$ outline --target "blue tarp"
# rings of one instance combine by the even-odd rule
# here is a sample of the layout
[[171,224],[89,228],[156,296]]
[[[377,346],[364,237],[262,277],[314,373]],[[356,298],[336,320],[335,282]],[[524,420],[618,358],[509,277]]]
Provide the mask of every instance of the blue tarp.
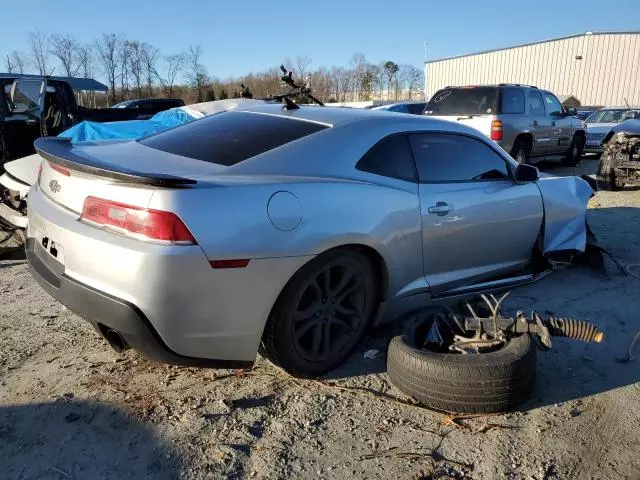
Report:
[[156,114],[148,120],[138,120],[122,121],[101,123],[89,121],[84,121],[66,130],[58,135],[60,137],[70,138],[72,143],[90,140],[125,139],[137,139],[171,128],[190,122],[198,118],[196,112],[191,113],[181,108],[173,108]]

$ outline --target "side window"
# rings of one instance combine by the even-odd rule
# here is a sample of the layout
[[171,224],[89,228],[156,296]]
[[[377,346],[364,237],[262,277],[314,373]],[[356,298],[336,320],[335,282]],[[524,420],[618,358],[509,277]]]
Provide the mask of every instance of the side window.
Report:
[[562,106],[557,98],[553,95],[545,91],[544,95],[547,111],[550,116],[558,116],[562,114],[563,110]]
[[498,180],[510,178],[507,162],[490,147],[481,141],[467,136],[450,134],[414,134],[409,137],[417,168],[420,182],[429,183],[469,182],[474,181]]
[[501,90],[501,114],[525,114],[525,101],[523,89],[515,87],[503,87]]
[[378,175],[415,182],[415,166],[408,140],[405,135],[396,135],[384,138],[371,148],[359,161],[355,167],[359,170],[364,171]]
[[421,115],[425,107],[425,103],[415,103],[413,104],[409,104],[408,109],[409,109],[409,113],[417,115]]
[[36,113],[40,108],[40,104],[39,106],[42,84],[42,82],[30,80],[16,80],[13,84],[5,85],[5,92],[9,105],[11,111],[15,113],[28,112],[32,112]]
[[545,110],[543,102],[542,95],[537,91],[530,91],[528,96],[529,98],[529,109],[531,115],[544,116],[545,114]]

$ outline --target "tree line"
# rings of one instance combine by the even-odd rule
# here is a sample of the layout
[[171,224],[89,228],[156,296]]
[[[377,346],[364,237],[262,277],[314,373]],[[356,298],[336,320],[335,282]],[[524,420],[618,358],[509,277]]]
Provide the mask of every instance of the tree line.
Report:
[[[104,80],[110,89],[104,102],[112,105],[120,101],[135,98],[160,97],[181,97],[188,103],[207,101],[240,96],[241,85],[246,86],[256,98],[283,93],[287,88],[280,79],[282,71],[276,66],[259,72],[226,79],[217,78],[202,62],[203,50],[200,45],[193,45],[183,52],[164,53],[149,43],[110,33],[103,33],[91,43],[83,43],[70,35],[50,34],[40,31],[29,32],[26,51],[12,51],[4,57],[5,70],[10,73],[32,73],[73,77],[98,77]],[[412,65],[398,64],[390,60],[377,64],[369,63],[363,53],[354,53],[348,66],[312,67],[312,60],[307,55],[284,60],[283,64],[294,73],[295,81],[307,83],[316,97],[325,102],[346,101],[423,99],[424,71]]]

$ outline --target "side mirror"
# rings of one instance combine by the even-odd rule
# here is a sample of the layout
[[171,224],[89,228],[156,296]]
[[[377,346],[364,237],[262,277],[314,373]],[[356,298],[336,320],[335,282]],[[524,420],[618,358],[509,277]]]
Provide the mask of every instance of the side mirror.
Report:
[[539,172],[537,167],[530,165],[525,164],[521,164],[516,168],[515,175],[515,180],[520,183],[533,182],[537,181],[539,178]]
[[631,119],[635,119],[640,117],[640,111],[636,110],[629,110],[624,113],[624,119],[626,120]]
[[569,108],[567,108],[566,111],[567,115],[572,116],[577,116],[577,109],[573,107]]

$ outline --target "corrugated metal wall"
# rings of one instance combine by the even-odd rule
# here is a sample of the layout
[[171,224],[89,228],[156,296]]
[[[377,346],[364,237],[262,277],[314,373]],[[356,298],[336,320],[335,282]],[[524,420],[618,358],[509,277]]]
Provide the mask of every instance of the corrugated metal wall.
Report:
[[[495,51],[425,63],[425,88],[428,98],[439,89],[446,86],[480,84],[517,83],[533,85],[552,91],[557,95],[575,95],[583,105],[601,105],[614,106],[625,105],[625,99],[632,105],[640,105],[640,33],[609,33],[605,34],[589,34]],[[582,60],[577,60],[575,56],[582,56]]]

